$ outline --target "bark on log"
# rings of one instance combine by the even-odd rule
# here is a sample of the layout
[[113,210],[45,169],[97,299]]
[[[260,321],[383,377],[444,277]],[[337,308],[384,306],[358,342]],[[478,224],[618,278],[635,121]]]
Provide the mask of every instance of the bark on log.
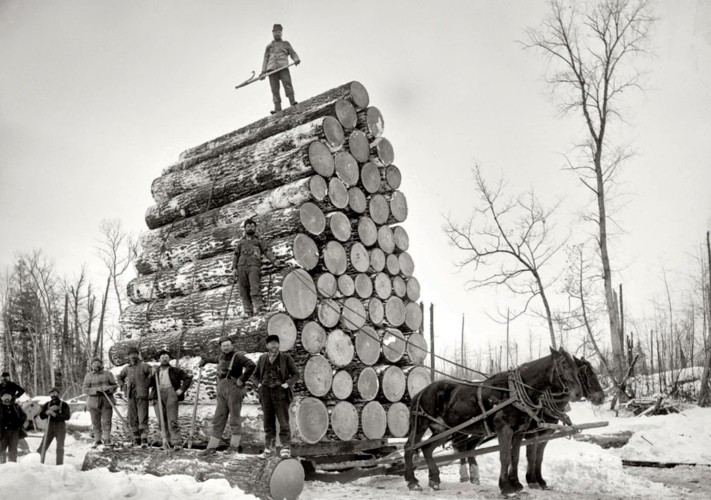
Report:
[[318,442],[325,436],[329,426],[329,414],[326,405],[321,401],[313,397],[297,397],[294,400],[290,407],[290,425],[292,436],[292,441],[310,444],[314,444]]
[[317,295],[316,286],[308,272],[301,269],[295,269],[288,274],[284,279],[281,291],[282,302],[287,312],[293,317],[299,319],[303,319],[307,318],[314,312],[318,300]]
[[387,409],[387,425],[390,435],[396,438],[402,438],[408,435],[409,429],[409,424],[410,412],[408,406],[401,402],[394,402]]
[[360,163],[364,163],[368,161],[370,156],[370,147],[368,139],[363,131],[359,130],[355,130],[350,133],[348,140],[348,149],[355,160]]
[[370,144],[371,150],[371,161],[377,165],[380,166],[386,167],[392,164],[394,160],[394,151],[392,145],[389,140],[381,136],[377,138]]
[[337,325],[341,314],[341,307],[339,303],[332,299],[325,299],[319,301],[317,308],[317,317],[320,324],[327,328],[332,328]]
[[402,369],[397,366],[391,365],[378,365],[373,367],[380,378],[380,395],[390,402],[397,402],[402,398],[406,390],[406,377]]
[[383,323],[385,315],[384,307],[381,300],[375,297],[371,297],[367,302],[368,319],[375,325],[380,325]]
[[114,473],[120,471],[161,476],[180,474],[192,476],[198,481],[221,478],[226,479],[232,487],[237,486],[246,493],[265,500],[275,498],[294,500],[298,498],[303,490],[305,473],[299,460],[274,457],[265,458],[259,455],[244,455],[240,454],[200,456],[198,450],[183,450],[169,457],[164,454],[148,450],[131,448],[125,449],[105,448],[101,450],[91,450],[86,454],[81,471],[86,471],[98,468],[106,468]]
[[378,394],[380,383],[378,375],[374,368],[369,366],[359,371],[357,377],[357,389],[360,399],[367,401],[373,400]]
[[379,334],[371,327],[367,325],[361,328],[355,335],[355,348],[358,359],[364,364],[368,366],[374,366],[380,357],[381,349],[381,343]]
[[428,350],[427,344],[423,336],[418,333],[413,333],[407,337],[407,340],[405,353],[408,359],[408,362],[417,365],[422,365],[427,357],[429,351]]
[[326,272],[319,275],[317,279],[316,284],[317,290],[319,297],[326,298],[331,298],[335,296],[338,290],[338,286],[337,279],[332,273]]
[[323,352],[326,346],[327,335],[325,330],[319,324],[314,321],[310,321],[303,326],[300,338],[303,348],[312,354],[318,354]]
[[[235,171],[232,175],[221,178],[215,182],[179,194],[169,200],[152,206],[147,210],[145,219],[149,229],[154,229],[210,210],[263,191],[269,190],[316,173],[329,177],[333,170],[333,157],[323,143],[317,142],[309,146],[275,158],[273,162],[258,163]],[[325,153],[321,148],[326,148]]]
[[326,218],[326,221],[331,235],[337,240],[341,242],[345,242],[349,240],[351,236],[351,224],[349,218],[343,213],[338,211],[329,214]]
[[330,204],[339,209],[345,209],[348,205],[349,199],[347,186],[338,178],[334,177],[329,180],[328,197]]
[[331,428],[337,437],[343,441],[350,441],[355,435],[359,428],[359,416],[355,407],[350,403],[346,401],[340,401],[330,410],[331,424]]
[[382,405],[376,401],[371,401],[363,407],[361,414],[361,429],[366,438],[371,439],[377,439],[381,438],[385,435],[387,424],[387,415]]
[[[323,117],[288,130],[251,145],[205,161],[191,168],[168,173],[157,178],[152,183],[151,190],[154,200],[160,205],[181,194],[201,187],[208,186],[236,174],[242,170],[247,170],[257,165],[273,163],[278,157],[309,146],[315,142],[321,143],[329,154],[340,149],[344,142],[344,131],[338,120],[332,117]],[[328,176],[334,172],[328,168],[320,172],[320,163],[313,163],[316,173]]]
[[350,397],[353,391],[353,379],[350,373],[344,370],[339,370],[334,373],[332,383],[332,391],[334,396],[340,400],[344,400]]
[[337,286],[341,297],[349,297],[353,295],[355,291],[355,284],[352,277],[346,274],[340,275],[337,280]]
[[407,280],[407,298],[415,303],[420,297],[420,286],[419,282],[416,278],[412,277]]
[[422,366],[410,366],[404,368],[403,371],[407,377],[407,396],[411,399],[425,387],[431,383],[430,370]]
[[378,230],[378,247],[383,250],[383,252],[387,254],[391,254],[395,249],[395,244],[394,235],[392,229],[388,226],[381,226]]
[[371,250],[369,255],[370,259],[370,269],[372,272],[379,273],[385,269],[386,261],[386,254],[379,247]]
[[376,225],[370,217],[366,216],[363,216],[358,219],[357,227],[358,237],[361,242],[367,247],[374,245],[377,241],[378,229]]
[[353,269],[359,273],[364,273],[370,268],[370,259],[369,252],[362,243],[358,241],[352,244],[349,251],[350,257],[349,261]]
[[298,107],[291,107],[281,112],[264,118],[239,129],[180,153],[180,162],[165,169],[163,174],[174,171],[189,168],[198,162],[210,157],[219,155],[232,150],[238,149],[263,140],[269,137],[324,116],[335,116],[344,128],[351,129],[357,125],[357,117],[356,110],[366,109],[369,102],[368,93],[364,86],[357,81],[347,83],[301,102]]
[[407,201],[405,195],[400,191],[397,190],[389,195],[390,211],[392,215],[397,222],[402,222],[406,220],[408,214],[408,210]]
[[397,276],[401,271],[400,266],[400,262],[398,256],[394,254],[389,254],[386,258],[386,270],[389,275],[393,276]]
[[370,142],[381,136],[384,130],[384,119],[379,109],[372,106],[364,110],[357,111],[357,120],[358,128],[366,133],[366,137]]
[[363,214],[367,209],[367,200],[365,195],[362,190],[358,187],[353,186],[348,190],[348,194],[349,198],[348,207],[353,213],[358,214]]
[[407,285],[405,281],[402,277],[398,276],[394,276],[392,280],[393,293],[398,297],[402,299],[406,297],[407,293]]
[[401,331],[396,328],[389,328],[379,332],[382,339],[382,346],[381,348],[382,354],[381,358],[383,362],[390,363],[397,363],[402,359],[406,346],[406,340]]
[[327,359],[336,367],[344,367],[350,363],[353,359],[354,353],[354,347],[350,336],[339,329],[335,329],[328,333],[325,351]]
[[304,375],[304,383],[309,392],[314,396],[319,397],[325,396],[331,389],[333,378],[333,368],[327,359],[321,355],[312,355],[309,359],[304,368],[303,377]]
[[342,244],[336,241],[330,241],[323,247],[323,259],[326,269],[334,275],[339,276],[346,271],[348,264],[347,254]]
[[387,321],[391,326],[398,327],[404,323],[406,318],[405,309],[405,305],[399,297],[392,296],[385,302],[385,316]]
[[373,290],[373,284],[371,279],[366,273],[360,273],[356,275],[354,281],[355,291],[358,296],[362,299],[368,299],[372,296]]
[[353,187],[358,183],[359,177],[359,169],[357,161],[352,154],[346,151],[340,151],[334,155],[335,170],[335,174],[343,183],[348,188]]
[[370,199],[368,205],[368,216],[378,225],[382,225],[387,223],[390,217],[390,208],[389,203],[385,196],[381,194],[375,194]]
[[365,308],[360,299],[354,297],[350,297],[345,300],[342,309],[340,323],[342,328],[348,331],[358,331],[363,325],[364,327],[367,317]]
[[422,325],[423,318],[421,309],[419,305],[415,302],[410,302],[405,305],[405,318],[404,323],[407,328],[411,331],[415,331],[419,329]]
[[414,273],[414,262],[412,258],[408,252],[404,251],[398,254],[399,266],[403,275],[408,278],[412,277]]
[[395,226],[392,228],[395,247],[397,250],[403,252],[408,250],[409,246],[409,236],[407,232],[403,227],[399,226]]

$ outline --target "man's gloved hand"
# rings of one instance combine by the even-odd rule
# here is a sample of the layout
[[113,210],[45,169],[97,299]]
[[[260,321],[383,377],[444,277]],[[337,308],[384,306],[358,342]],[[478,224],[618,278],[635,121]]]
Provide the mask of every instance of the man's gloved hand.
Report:
[[244,382],[240,379],[238,379],[237,378],[236,383],[238,387],[242,387],[244,386]]
[[295,62],[295,66],[298,66],[299,65],[301,61],[299,60],[295,61],[293,62]]
[[58,412],[60,409],[61,408],[57,405],[53,405],[49,407],[49,410],[54,412]]
[[261,73],[259,76],[259,80],[264,80],[266,78],[266,74],[265,73]]
[[200,368],[204,367],[207,363],[205,359],[201,359],[201,360],[198,365]]

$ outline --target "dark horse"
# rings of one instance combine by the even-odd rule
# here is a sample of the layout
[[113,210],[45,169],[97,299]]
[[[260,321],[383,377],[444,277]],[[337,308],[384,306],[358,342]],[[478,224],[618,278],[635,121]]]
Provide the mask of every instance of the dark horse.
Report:
[[547,398],[558,398],[565,396],[571,401],[577,401],[582,397],[583,391],[576,364],[572,357],[562,349],[558,351],[551,349],[551,355],[522,365],[513,371],[497,373],[481,383],[466,384],[449,381],[437,381],[430,384],[416,395],[411,406],[410,423],[411,432],[406,443],[405,456],[405,478],[410,489],[421,489],[414,474],[413,457],[424,433],[430,428],[434,437],[431,442],[421,447],[429,470],[429,485],[434,489],[439,489],[440,480],[438,468],[432,457],[434,449],[453,439],[451,434],[438,438],[436,436],[448,429],[463,424],[478,416],[485,414],[483,418],[464,427],[456,432],[476,437],[474,446],[494,433],[498,437],[500,448],[500,468],[499,486],[503,494],[510,494],[524,489],[518,479],[517,469],[523,431],[528,430],[541,409],[542,402]]

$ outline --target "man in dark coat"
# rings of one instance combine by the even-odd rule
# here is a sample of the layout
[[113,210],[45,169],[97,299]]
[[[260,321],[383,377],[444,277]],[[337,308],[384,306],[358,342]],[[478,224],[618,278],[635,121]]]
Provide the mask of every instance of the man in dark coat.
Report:
[[17,462],[17,451],[20,434],[20,430],[26,418],[26,414],[19,405],[13,402],[13,393],[6,389],[0,390],[0,463],[5,463],[7,454],[11,462]]
[[203,358],[200,363],[201,368],[207,363],[218,364],[217,406],[212,423],[212,435],[209,440],[205,454],[214,453],[219,445],[229,416],[230,429],[231,433],[230,447],[237,451],[241,440],[241,412],[242,402],[246,393],[245,385],[254,371],[256,365],[249,358],[235,351],[232,339],[228,337],[224,337],[219,340],[222,353],[218,358]]
[[49,390],[50,400],[44,404],[39,415],[41,419],[49,419],[47,424],[48,428],[38,450],[41,456],[41,462],[44,463],[47,450],[56,436],[57,441],[56,454],[56,465],[62,465],[64,457],[64,445],[66,433],[66,421],[70,419],[71,413],[69,405],[65,402],[60,400],[60,392],[58,388],[54,387]]
[[12,396],[14,402],[21,396],[25,393],[25,389],[10,380],[10,372],[4,371],[0,378],[0,392],[5,391],[9,392]]
[[289,55],[296,65],[300,64],[300,59],[288,41],[282,40],[282,33],[283,29],[280,24],[274,24],[272,33],[274,40],[266,46],[260,79],[264,79],[266,74],[272,71],[281,68],[285,68],[268,76],[270,84],[275,109],[271,112],[273,114],[282,110],[280,92],[280,80],[284,88],[285,93],[292,106],[296,104],[290,72],[287,67]]
[[117,381],[128,401],[128,422],[132,432],[135,444],[146,448],[148,444],[148,425],[149,421],[148,408],[149,387],[152,370],[150,365],[139,360],[139,352],[137,348],[133,347],[128,349],[128,363],[121,371],[117,377]]
[[234,252],[233,261],[233,269],[239,284],[241,298],[245,316],[252,316],[256,310],[263,311],[264,306],[261,296],[260,284],[261,272],[261,260],[263,255],[274,264],[277,260],[264,241],[256,236],[256,222],[251,218],[244,221],[245,236],[238,242]]
[[163,418],[163,426],[169,437],[170,445],[175,449],[183,448],[178,417],[178,408],[179,402],[184,400],[185,394],[192,382],[193,377],[179,367],[170,365],[171,355],[167,350],[162,350],[156,355],[160,363],[151,378],[151,391],[150,398],[153,402],[157,415],[157,395],[159,395],[163,413],[159,418]]
[[288,458],[290,454],[289,406],[293,397],[293,385],[299,380],[299,372],[292,357],[288,354],[280,351],[279,337],[275,335],[268,335],[266,339],[267,352],[259,358],[254,376],[258,384],[258,388],[263,415],[265,438],[265,455],[275,454],[276,422],[277,418],[279,422],[279,438],[281,445],[281,458]]

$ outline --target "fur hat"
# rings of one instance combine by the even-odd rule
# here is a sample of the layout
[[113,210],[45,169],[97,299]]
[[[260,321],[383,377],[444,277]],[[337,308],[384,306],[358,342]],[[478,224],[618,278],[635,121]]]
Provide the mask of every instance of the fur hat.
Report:
[[170,353],[167,349],[163,349],[159,351],[158,352],[156,355],[156,359],[160,359],[160,358],[163,354],[167,354],[168,356],[172,358],[171,354]]
[[278,343],[279,343],[279,339],[278,335],[272,334],[271,334],[266,337],[266,344],[268,344],[271,342],[275,341]]
[[281,24],[274,24],[273,27],[272,31],[282,31],[283,29]]

